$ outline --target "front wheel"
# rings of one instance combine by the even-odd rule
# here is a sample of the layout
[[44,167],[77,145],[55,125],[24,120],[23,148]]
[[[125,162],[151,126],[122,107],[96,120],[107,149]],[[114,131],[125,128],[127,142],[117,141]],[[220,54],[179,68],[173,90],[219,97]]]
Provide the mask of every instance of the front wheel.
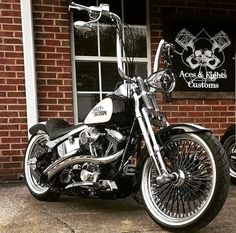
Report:
[[192,232],[206,225],[218,214],[222,207],[227,196],[229,184],[228,165],[228,161],[223,148],[217,140],[208,132],[198,134],[188,133],[176,135],[165,143],[165,153],[163,150],[163,157],[169,172],[177,175],[175,181],[166,182],[161,184],[157,182],[156,177],[159,175],[154,167],[150,158],[147,159],[144,165],[142,176],[141,190],[144,203],[147,211],[154,221],[160,225],[173,231],[180,232]]

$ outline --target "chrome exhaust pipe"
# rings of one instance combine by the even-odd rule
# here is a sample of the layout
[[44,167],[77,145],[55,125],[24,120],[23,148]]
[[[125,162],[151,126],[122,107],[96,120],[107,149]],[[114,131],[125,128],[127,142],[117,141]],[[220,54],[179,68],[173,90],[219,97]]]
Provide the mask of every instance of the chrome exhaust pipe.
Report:
[[62,170],[68,166],[74,165],[80,163],[87,163],[85,162],[92,163],[98,165],[104,164],[108,164],[115,161],[122,155],[124,150],[120,150],[120,151],[112,155],[105,157],[96,158],[98,157],[92,157],[87,155],[81,156],[83,155],[77,156],[73,156],[76,154],[77,150],[75,150],[67,154],[61,158],[57,160],[47,168],[43,172],[47,179],[47,181],[49,180],[55,175]]

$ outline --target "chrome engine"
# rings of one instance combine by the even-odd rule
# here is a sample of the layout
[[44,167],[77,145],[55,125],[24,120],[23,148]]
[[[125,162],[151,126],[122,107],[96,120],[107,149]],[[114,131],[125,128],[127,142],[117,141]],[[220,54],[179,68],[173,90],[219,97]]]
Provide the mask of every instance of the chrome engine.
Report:
[[[88,191],[90,196],[94,194],[94,190],[101,189],[107,192],[114,191],[118,189],[114,181],[108,180],[106,177],[111,169],[105,169],[100,165],[105,165],[109,167],[111,163],[116,161],[123,153],[123,147],[122,145],[126,138],[119,132],[112,129],[105,129],[101,130],[93,127],[89,127],[84,130],[75,138],[71,137],[60,145],[58,152],[61,162],[51,170],[56,170],[60,171],[59,180],[66,190],[73,190],[77,188]],[[73,154],[74,150],[76,153],[67,159],[68,155]],[[50,169],[49,174],[50,176]]]

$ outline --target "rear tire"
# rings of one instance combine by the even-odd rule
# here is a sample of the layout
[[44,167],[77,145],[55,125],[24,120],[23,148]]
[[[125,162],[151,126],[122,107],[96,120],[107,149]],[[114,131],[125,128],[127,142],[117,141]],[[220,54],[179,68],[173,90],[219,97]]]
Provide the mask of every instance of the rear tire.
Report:
[[236,131],[236,127],[235,125],[231,125],[233,126],[228,127],[225,132],[221,139],[221,143],[226,152],[226,154],[228,157],[229,161],[230,179],[232,183],[236,185],[236,134],[235,129]]
[[45,143],[47,142],[47,135],[43,133],[42,133],[32,136],[28,144],[25,155],[24,162],[24,172],[25,182],[29,190],[34,197],[39,200],[44,201],[55,201],[59,196],[59,194],[57,193],[52,192],[49,187],[39,182],[39,175],[33,170],[36,166],[37,156],[47,151]]
[[178,182],[170,182],[163,184],[157,184],[156,179],[157,173],[150,158],[146,160],[142,173],[141,190],[142,195],[146,210],[153,220],[158,224],[171,231],[180,232],[193,232],[208,224],[220,211],[226,199],[229,185],[228,160],[220,143],[208,132],[196,134],[188,133],[176,135],[171,138],[165,144],[167,151],[163,156],[166,165],[169,172],[179,174],[179,178]]

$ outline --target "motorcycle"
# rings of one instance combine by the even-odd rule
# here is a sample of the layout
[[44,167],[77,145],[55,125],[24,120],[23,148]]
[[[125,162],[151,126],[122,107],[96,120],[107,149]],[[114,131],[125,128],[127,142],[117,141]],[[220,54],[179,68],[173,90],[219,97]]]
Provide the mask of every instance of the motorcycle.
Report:
[[[175,86],[175,75],[171,67],[171,55],[175,50],[174,46],[162,39],[157,49],[154,62],[153,73],[143,80],[140,76],[131,77],[127,74],[123,65],[122,55],[124,55],[122,36],[122,26],[126,26],[117,15],[109,11],[109,5],[103,4],[89,7],[74,3],[70,3],[69,10],[88,12],[89,21],[75,21],[74,26],[79,30],[89,30],[93,23],[104,20],[112,22],[116,30],[116,40],[117,68],[123,82],[116,87],[115,91],[107,96],[90,111],[83,122],[73,126],[61,119],[50,119],[32,126],[29,130],[31,137],[28,143],[24,160],[24,170],[26,185],[33,196],[39,200],[46,201],[56,200],[62,194],[69,194],[92,198],[105,198],[109,199],[124,198],[140,192],[142,201],[147,212],[154,221],[161,226],[173,231],[186,232],[194,231],[208,224],[219,213],[226,199],[229,184],[228,167],[228,161],[224,149],[212,134],[210,130],[194,124],[176,124],[170,125],[157,104],[155,96],[157,91],[172,92]],[[164,59],[165,68],[160,68],[160,58]]]
[[224,148],[228,157],[229,161],[230,179],[233,184],[236,184],[236,124],[233,124],[226,129],[223,135],[220,140],[220,141]]

